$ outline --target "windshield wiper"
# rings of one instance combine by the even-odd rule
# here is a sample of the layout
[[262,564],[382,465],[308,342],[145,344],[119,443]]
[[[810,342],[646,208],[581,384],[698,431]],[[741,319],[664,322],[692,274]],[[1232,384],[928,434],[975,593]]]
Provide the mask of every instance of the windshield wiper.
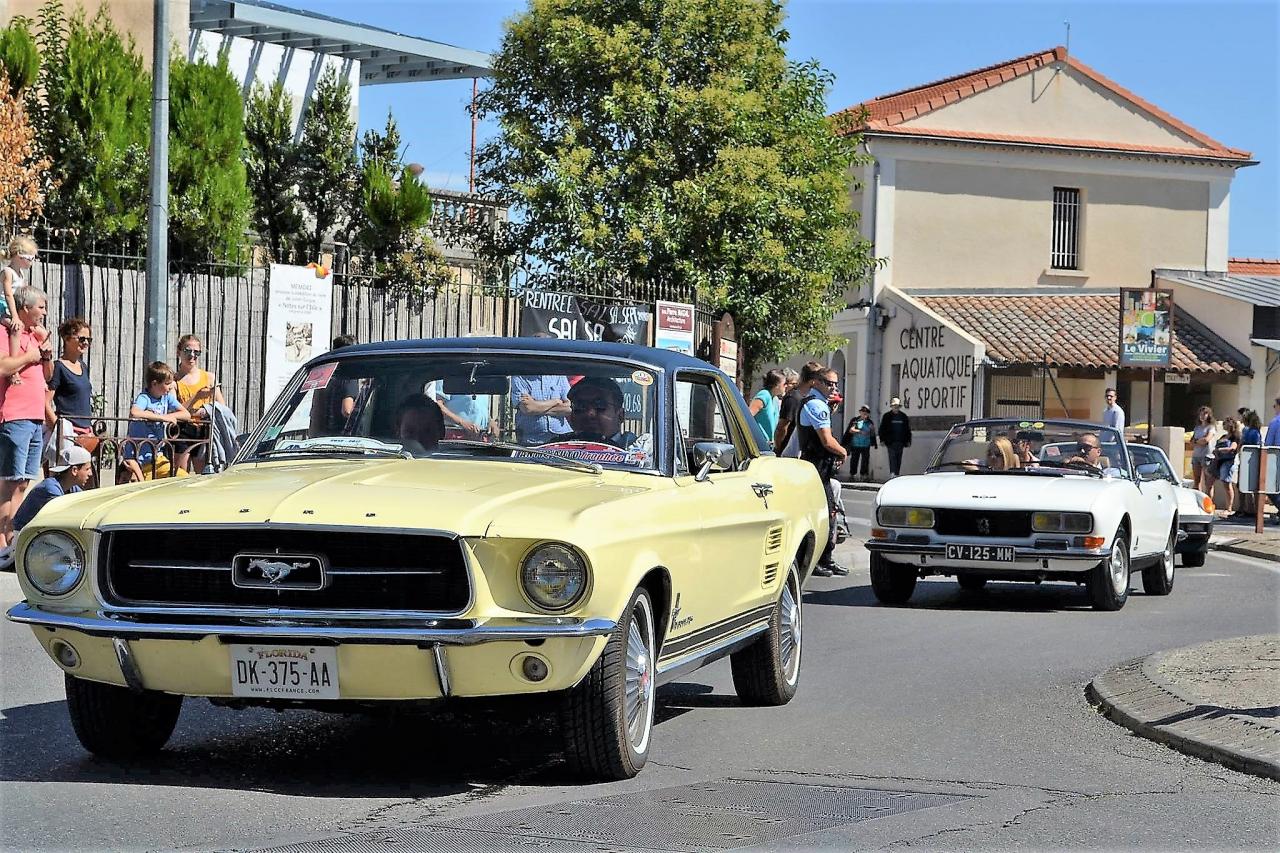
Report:
[[1103,472],[1085,462],[1074,462],[1067,460],[1062,461],[1040,460],[1040,465],[1049,467],[1083,472],[1102,479],[1104,476]]
[[596,463],[581,460],[549,451],[505,441],[486,442],[464,439],[449,439],[441,442],[442,445],[459,446],[471,448],[504,450],[513,454],[517,452],[529,454],[537,458],[537,460],[556,467],[586,471],[595,474],[603,474],[603,468]]
[[377,447],[346,445],[322,444],[310,444],[305,446],[298,446],[282,448],[275,448],[255,453],[251,458],[264,458],[273,456],[292,455],[358,455],[362,456],[367,455],[390,458],[413,459],[413,455],[406,450]]

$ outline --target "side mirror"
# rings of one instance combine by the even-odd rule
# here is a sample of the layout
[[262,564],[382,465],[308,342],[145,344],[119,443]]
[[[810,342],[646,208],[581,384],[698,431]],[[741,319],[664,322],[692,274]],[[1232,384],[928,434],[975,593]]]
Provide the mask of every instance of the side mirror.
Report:
[[1188,479],[1183,479],[1180,484],[1183,488],[1194,489],[1198,488],[1194,480]]
[[737,464],[737,456],[735,447],[731,444],[714,442],[697,442],[694,446],[694,454],[696,465],[695,481],[703,481],[713,472],[734,471]]
[[1147,482],[1164,479],[1165,476],[1161,466],[1157,463],[1138,464],[1137,471],[1140,481]]

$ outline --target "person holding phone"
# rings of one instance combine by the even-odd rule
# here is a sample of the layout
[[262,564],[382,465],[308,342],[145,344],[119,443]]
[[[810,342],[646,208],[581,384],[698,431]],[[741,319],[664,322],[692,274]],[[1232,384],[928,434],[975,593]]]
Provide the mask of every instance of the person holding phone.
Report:
[[191,414],[191,421],[179,425],[179,448],[175,453],[175,463],[178,468],[194,473],[200,473],[206,464],[208,449],[207,440],[210,435],[209,419],[204,409],[211,402],[226,404],[216,375],[200,367],[200,359],[203,354],[203,345],[200,339],[191,333],[180,338],[177,345],[178,365],[176,372],[176,384],[178,399]]

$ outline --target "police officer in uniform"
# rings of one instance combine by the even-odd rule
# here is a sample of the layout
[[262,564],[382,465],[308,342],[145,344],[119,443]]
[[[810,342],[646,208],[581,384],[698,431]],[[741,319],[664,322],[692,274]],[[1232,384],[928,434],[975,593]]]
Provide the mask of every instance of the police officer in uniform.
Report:
[[849,575],[849,569],[834,563],[833,553],[836,542],[836,507],[829,483],[848,455],[832,433],[829,398],[836,387],[839,376],[827,366],[818,373],[800,412],[797,429],[800,457],[815,466],[827,497],[830,526],[827,542],[813,574],[820,576]]

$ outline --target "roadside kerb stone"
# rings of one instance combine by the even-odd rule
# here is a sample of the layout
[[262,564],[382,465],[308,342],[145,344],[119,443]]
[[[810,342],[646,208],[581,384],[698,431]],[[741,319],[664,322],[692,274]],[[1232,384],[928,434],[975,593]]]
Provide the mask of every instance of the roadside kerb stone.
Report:
[[1216,533],[1210,538],[1209,549],[1271,561],[1280,561],[1280,532],[1266,532],[1259,535],[1248,528],[1248,532],[1238,532],[1234,531]]
[[1280,781],[1280,634],[1213,641],[1184,649],[1172,650],[1125,662],[1095,678],[1086,688],[1086,695],[1112,720],[1138,734],[1194,756],[1244,772]]

